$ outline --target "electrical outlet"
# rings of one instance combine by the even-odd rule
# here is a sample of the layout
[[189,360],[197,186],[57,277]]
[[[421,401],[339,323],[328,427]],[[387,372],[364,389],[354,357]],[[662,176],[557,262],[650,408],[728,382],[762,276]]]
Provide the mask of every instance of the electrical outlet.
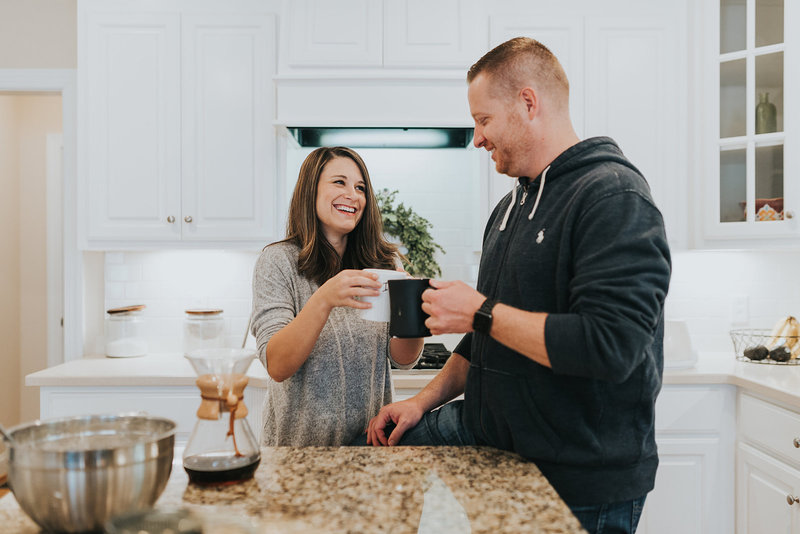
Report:
[[745,325],[749,323],[749,313],[748,296],[741,294],[739,295],[733,295],[731,298],[731,323],[735,325]]

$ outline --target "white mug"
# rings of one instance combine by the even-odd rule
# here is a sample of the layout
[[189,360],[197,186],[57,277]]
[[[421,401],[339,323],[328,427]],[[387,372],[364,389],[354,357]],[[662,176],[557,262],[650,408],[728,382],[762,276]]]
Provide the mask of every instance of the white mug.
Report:
[[407,278],[406,272],[384,269],[364,269],[364,271],[377,274],[378,276],[378,281],[381,285],[379,296],[364,296],[360,297],[360,301],[372,303],[372,307],[368,309],[364,309],[360,310],[361,317],[366,320],[378,322],[389,322],[391,314],[388,287],[388,281],[394,279],[402,279]]

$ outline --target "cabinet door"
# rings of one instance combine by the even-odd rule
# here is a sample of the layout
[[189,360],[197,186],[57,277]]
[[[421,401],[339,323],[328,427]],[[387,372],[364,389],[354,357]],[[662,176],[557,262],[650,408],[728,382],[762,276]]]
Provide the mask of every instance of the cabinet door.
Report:
[[798,2],[713,0],[703,3],[705,25],[701,43],[703,52],[704,144],[702,153],[705,157],[704,175],[706,182],[703,216],[707,238],[757,238],[761,244],[772,245],[765,238],[796,238],[798,234],[797,216],[800,209],[800,186],[795,178],[800,167],[800,113],[797,96],[800,92],[800,72],[797,67],[800,37],[794,26],[800,15]]
[[658,438],[659,465],[654,490],[648,495],[638,531],[646,534],[698,533],[714,533],[725,534],[729,532],[720,518],[724,507],[720,500],[721,495],[714,494],[709,490],[714,487],[720,446],[720,441],[717,436],[690,438]]
[[734,490],[735,387],[730,386],[664,385],[656,403],[656,438],[659,456],[659,463],[654,490],[648,495],[638,531],[647,534],[664,533],[710,533],[727,534],[733,531],[734,519]]
[[485,24],[482,19],[482,13],[475,0],[384,0],[384,39],[383,64],[387,67],[449,67],[466,69],[485,52],[486,39]]
[[86,117],[85,129],[80,132],[79,166],[85,188],[81,193],[87,201],[87,238],[97,240],[175,240],[180,238],[180,225],[174,222],[180,215],[180,62],[179,58],[180,30],[178,14],[172,13],[88,13],[80,55],[79,117]]
[[664,217],[668,237],[671,243],[683,244],[688,234],[687,219],[687,143],[685,135],[687,76],[686,69],[681,59],[686,53],[681,26],[673,14],[666,12],[649,17],[586,18],[586,99],[585,132],[587,137],[605,135],[614,138],[630,161],[640,169],[650,186],[654,198]]
[[289,66],[310,67],[376,67],[382,65],[382,2],[371,0],[338,0],[334,2],[327,0],[293,0],[288,6],[289,33],[288,37],[289,57]]
[[740,444],[738,449],[737,468],[737,532],[741,534],[796,534],[800,533],[800,504],[789,504],[786,499],[800,496],[800,471],[797,470],[746,444]]
[[206,14],[182,16],[182,215],[180,223],[184,240],[267,240],[273,236],[276,171],[274,159],[274,92],[271,79],[275,69],[275,32],[273,15]]

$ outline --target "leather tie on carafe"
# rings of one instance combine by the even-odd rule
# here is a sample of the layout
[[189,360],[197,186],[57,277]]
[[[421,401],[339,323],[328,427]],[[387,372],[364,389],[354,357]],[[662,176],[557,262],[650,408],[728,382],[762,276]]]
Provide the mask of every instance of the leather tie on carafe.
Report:
[[198,418],[210,420],[218,420],[223,412],[230,412],[230,423],[227,435],[232,437],[236,457],[242,456],[237,446],[234,430],[234,419],[242,419],[248,415],[248,410],[243,400],[243,391],[249,380],[247,376],[242,374],[236,374],[230,375],[232,393],[226,384],[216,375],[207,374],[199,376],[195,383],[200,388],[202,401],[197,413]]

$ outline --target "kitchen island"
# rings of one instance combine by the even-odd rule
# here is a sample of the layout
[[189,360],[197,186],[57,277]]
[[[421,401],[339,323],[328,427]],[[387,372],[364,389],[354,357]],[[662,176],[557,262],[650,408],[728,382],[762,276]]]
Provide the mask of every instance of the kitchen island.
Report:
[[[443,532],[501,533],[505,532],[572,533],[586,532],[535,465],[514,454],[486,447],[395,447],[391,448],[349,447],[334,448],[316,447],[303,448],[277,447],[263,449],[261,462],[254,479],[236,485],[213,487],[191,485],[177,458],[167,488],[156,503],[157,507],[184,507],[235,521],[252,523],[255,532],[283,533],[346,532],[438,533]],[[32,534],[40,531],[21,510],[12,495],[0,499],[0,524],[5,534]]]

